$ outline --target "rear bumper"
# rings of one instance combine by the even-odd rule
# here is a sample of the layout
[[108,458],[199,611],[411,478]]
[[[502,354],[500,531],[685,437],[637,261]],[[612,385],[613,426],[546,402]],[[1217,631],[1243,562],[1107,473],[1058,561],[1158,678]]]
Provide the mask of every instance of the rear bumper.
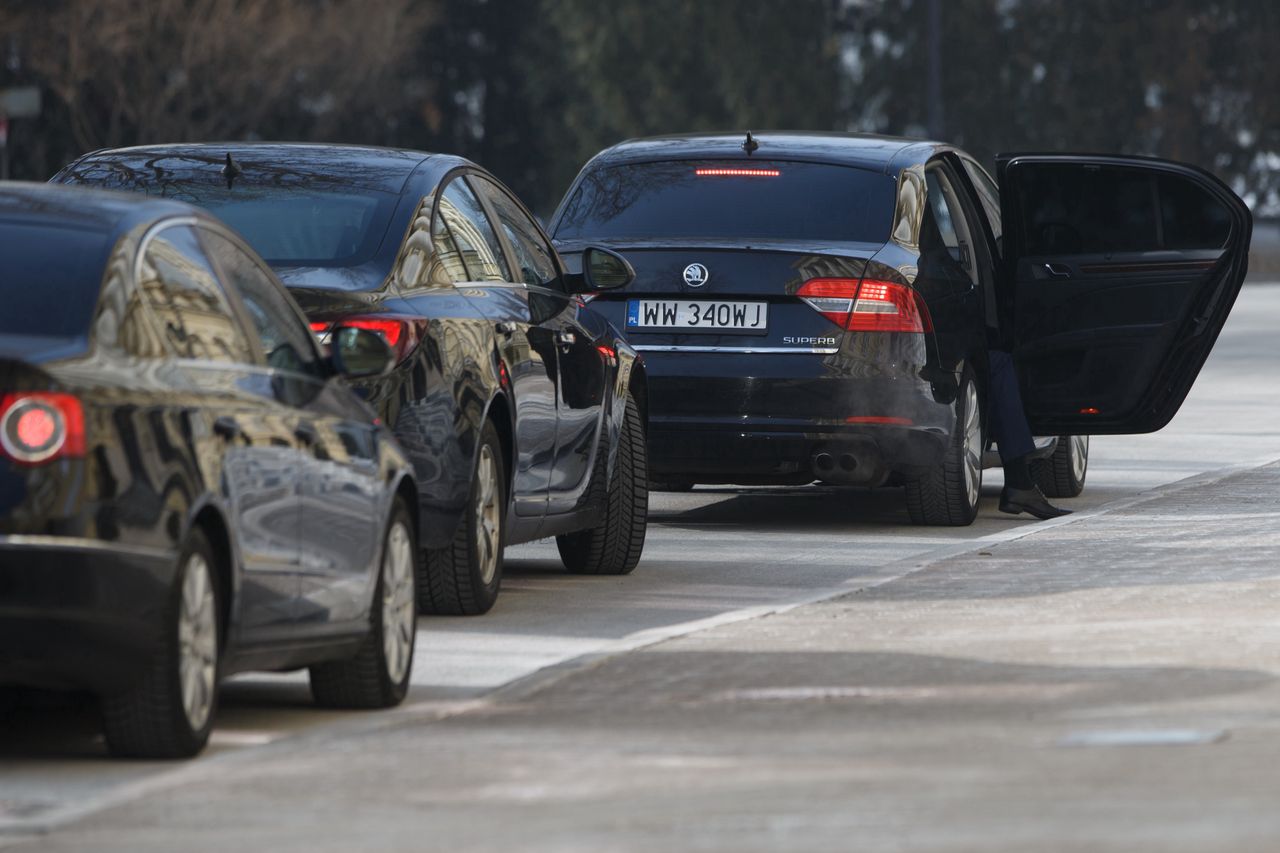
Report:
[[933,429],[895,426],[871,426],[840,429],[766,429],[738,424],[680,423],[655,419],[651,423],[649,439],[650,467],[656,480],[751,484],[776,483],[805,483],[817,480],[850,485],[881,486],[894,472],[907,475],[940,464],[950,435]]
[[0,684],[87,689],[104,692],[122,688],[137,678],[158,645],[177,567],[177,556],[160,550],[63,537],[0,535]]
[[955,375],[940,372],[933,382],[921,364],[922,350],[891,351],[874,348],[866,355],[847,352],[811,354],[646,353],[650,407],[650,464],[655,480],[740,483],[801,483],[817,479],[852,485],[879,485],[895,473],[909,476],[940,463],[955,425]]

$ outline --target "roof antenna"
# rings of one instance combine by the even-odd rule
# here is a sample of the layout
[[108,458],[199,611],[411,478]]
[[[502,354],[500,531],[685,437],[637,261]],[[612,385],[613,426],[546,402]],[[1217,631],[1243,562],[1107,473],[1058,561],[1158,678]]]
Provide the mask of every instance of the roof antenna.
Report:
[[754,138],[749,130],[746,133],[746,138],[742,145],[743,150],[749,155],[753,154],[759,147],[759,143]]
[[242,170],[239,164],[235,161],[230,152],[226,152],[225,164],[221,171],[226,180],[227,188],[230,190],[235,179],[242,174]]

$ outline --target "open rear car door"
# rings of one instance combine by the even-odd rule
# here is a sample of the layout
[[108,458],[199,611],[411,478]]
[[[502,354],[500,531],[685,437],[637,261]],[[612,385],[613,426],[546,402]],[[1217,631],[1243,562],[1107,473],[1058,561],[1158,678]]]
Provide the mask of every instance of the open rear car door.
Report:
[[1226,320],[1246,274],[1252,222],[1247,206],[1218,179],[1196,167],[1148,158],[1061,154],[1029,155],[1001,155],[997,160],[1004,228],[1002,300],[1014,327],[1014,352],[1030,426],[1036,435],[1128,434],[1158,431],[1170,421],[1187,395]]

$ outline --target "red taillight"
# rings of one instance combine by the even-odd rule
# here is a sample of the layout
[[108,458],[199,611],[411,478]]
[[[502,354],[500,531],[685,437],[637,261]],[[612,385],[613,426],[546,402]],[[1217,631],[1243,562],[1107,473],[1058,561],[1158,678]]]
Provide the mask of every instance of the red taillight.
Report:
[[83,409],[79,400],[72,395],[60,393],[24,392],[5,395],[0,401],[0,451],[5,456],[23,464],[38,464],[60,458],[82,457],[85,452],[85,435]]
[[748,168],[697,168],[694,175],[702,177],[708,176],[727,177],[780,177],[780,171],[776,169]]
[[403,361],[416,347],[419,341],[419,333],[416,324],[412,321],[390,318],[355,317],[341,319],[334,322],[314,322],[310,324],[312,330],[320,339],[321,343],[328,344],[333,330],[339,327],[359,328],[375,332],[381,336],[391,349],[396,363]]
[[871,279],[858,280],[820,278],[806,281],[795,294],[828,319],[849,331],[916,332],[932,331],[932,322],[926,306],[917,292],[908,285]]

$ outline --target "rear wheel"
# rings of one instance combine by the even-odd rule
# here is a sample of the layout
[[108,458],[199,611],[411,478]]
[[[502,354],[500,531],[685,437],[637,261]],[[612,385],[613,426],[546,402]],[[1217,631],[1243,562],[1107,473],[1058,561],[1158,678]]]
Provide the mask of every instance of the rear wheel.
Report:
[[1032,461],[1030,467],[1033,478],[1045,496],[1055,498],[1071,498],[1082,494],[1087,473],[1089,442],[1089,436],[1060,436],[1053,454],[1047,458]]
[[977,386],[972,376],[966,374],[962,381],[957,400],[955,427],[942,464],[924,475],[906,482],[907,509],[914,524],[944,526],[967,526],[976,518],[982,475],[982,458],[984,439]]
[[505,474],[500,439],[492,423],[486,422],[480,436],[466,509],[450,544],[442,548],[426,549],[418,586],[419,609],[424,613],[447,615],[475,615],[487,612],[496,601],[502,574],[505,509]]
[[625,402],[625,418],[620,433],[615,476],[606,486],[607,460],[603,445],[599,448],[592,486],[606,492],[602,497],[604,512],[599,525],[593,528],[557,537],[558,550],[568,571],[579,574],[618,575],[630,573],[636,566],[642,553],[647,526],[648,493],[646,444],[639,411],[629,395]]
[[415,583],[417,547],[408,511],[402,500],[396,499],[384,539],[378,576],[371,605],[370,630],[357,655],[353,659],[313,665],[310,669],[311,691],[317,704],[324,707],[361,709],[391,707],[399,704],[407,693],[410,680],[416,630],[416,604]]
[[109,751],[116,756],[142,758],[183,758],[199,753],[207,742],[215,714],[220,651],[219,616],[219,591],[215,580],[213,551],[203,530],[193,528],[183,548],[159,647],[139,683],[128,691],[103,697],[102,705],[105,736]]

